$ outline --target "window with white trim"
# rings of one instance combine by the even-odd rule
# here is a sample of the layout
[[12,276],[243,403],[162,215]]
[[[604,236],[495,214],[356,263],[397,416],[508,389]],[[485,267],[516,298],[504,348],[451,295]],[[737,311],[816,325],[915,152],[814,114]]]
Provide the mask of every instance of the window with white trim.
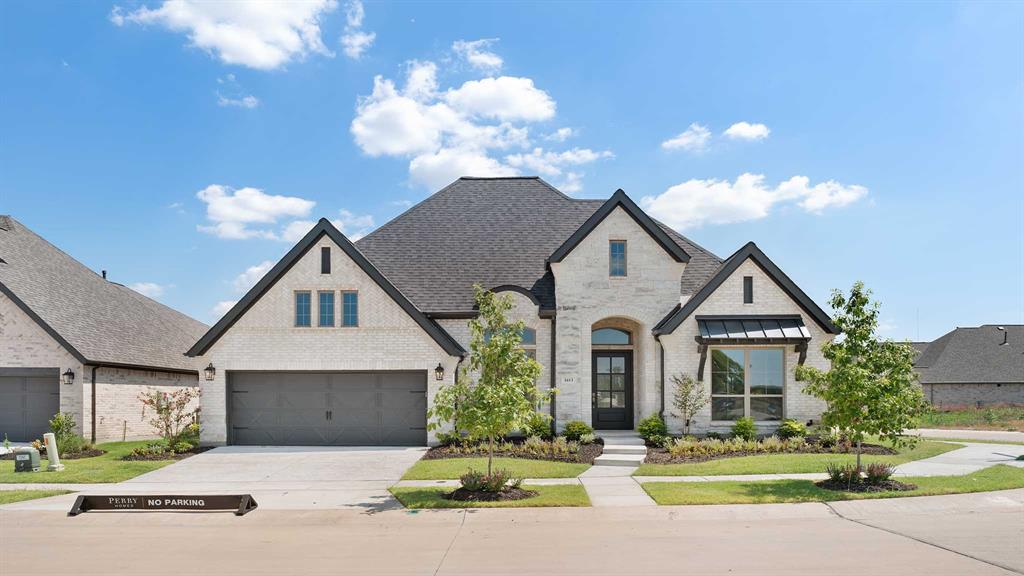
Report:
[[784,348],[712,348],[711,353],[711,399],[712,421],[730,421],[749,416],[756,421],[777,421],[783,418],[783,392],[785,379]]

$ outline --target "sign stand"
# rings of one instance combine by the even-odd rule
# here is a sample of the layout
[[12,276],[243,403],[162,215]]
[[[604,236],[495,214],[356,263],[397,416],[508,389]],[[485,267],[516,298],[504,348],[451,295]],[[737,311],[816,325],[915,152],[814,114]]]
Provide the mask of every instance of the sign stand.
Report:
[[257,508],[257,504],[250,494],[243,495],[167,496],[132,495],[116,496],[94,495],[79,495],[67,515],[72,517],[88,511],[125,511],[132,510],[155,511],[208,511],[233,510],[236,516],[241,516]]

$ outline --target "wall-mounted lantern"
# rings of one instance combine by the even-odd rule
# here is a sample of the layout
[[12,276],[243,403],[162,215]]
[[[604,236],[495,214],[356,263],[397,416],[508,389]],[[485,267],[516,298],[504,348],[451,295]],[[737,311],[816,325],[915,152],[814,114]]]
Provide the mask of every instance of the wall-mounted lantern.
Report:
[[66,385],[71,385],[73,382],[75,377],[75,373],[69,368],[62,374],[62,382]]
[[213,366],[211,361],[203,371],[204,375],[206,381],[213,381],[215,377],[216,371],[215,367]]
[[434,370],[435,376],[436,381],[441,381],[444,379],[445,369],[440,362]]

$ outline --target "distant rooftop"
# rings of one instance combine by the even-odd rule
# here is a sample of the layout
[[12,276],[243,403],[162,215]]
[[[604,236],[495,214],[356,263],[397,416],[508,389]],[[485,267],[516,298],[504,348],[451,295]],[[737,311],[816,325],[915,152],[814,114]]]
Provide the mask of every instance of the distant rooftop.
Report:
[[911,343],[921,351],[915,363],[915,367],[921,376],[920,380],[922,384],[941,383],[1024,383],[1024,325],[992,325],[957,328],[919,349],[920,343]]

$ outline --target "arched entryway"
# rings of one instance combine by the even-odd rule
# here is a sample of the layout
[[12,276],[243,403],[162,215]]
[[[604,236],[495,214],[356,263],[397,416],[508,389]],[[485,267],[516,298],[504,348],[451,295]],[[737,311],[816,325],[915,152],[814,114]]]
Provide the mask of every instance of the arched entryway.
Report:
[[637,323],[630,320],[619,318],[612,318],[597,322],[592,326],[591,337],[591,411],[592,426],[597,430],[633,429],[636,375],[635,366]]

